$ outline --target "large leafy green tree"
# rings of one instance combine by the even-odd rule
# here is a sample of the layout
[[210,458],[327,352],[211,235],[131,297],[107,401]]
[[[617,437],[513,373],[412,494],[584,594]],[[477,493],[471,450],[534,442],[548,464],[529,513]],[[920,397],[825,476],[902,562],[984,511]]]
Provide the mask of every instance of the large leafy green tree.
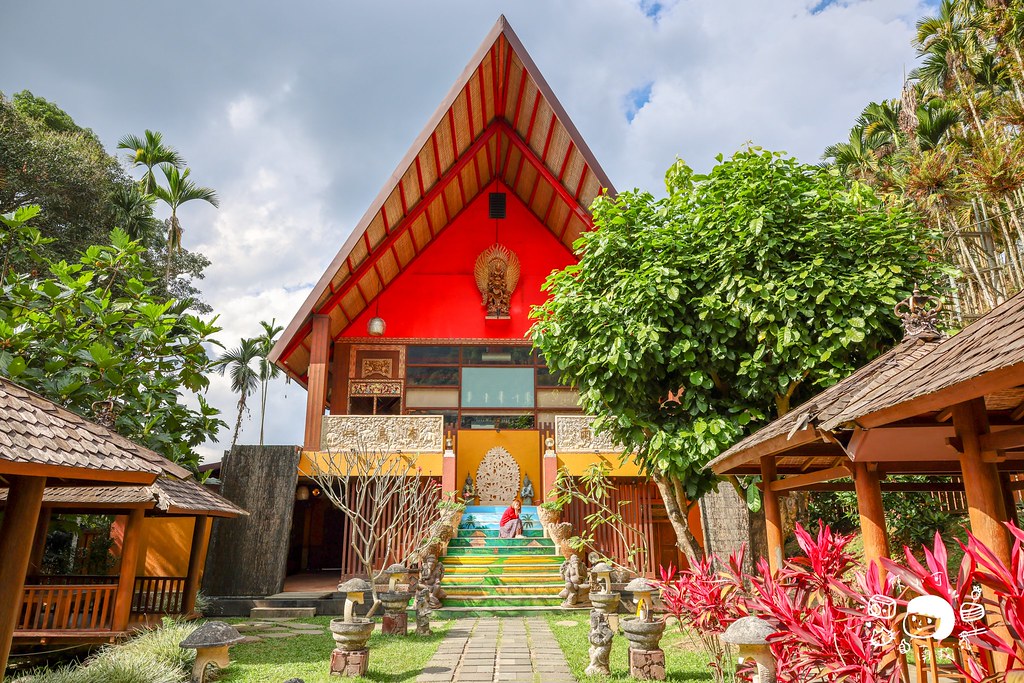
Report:
[[848,188],[840,174],[754,147],[722,160],[706,175],[697,175],[680,160],[667,173],[668,196],[660,199],[639,190],[597,199],[593,208],[596,229],[578,240],[579,263],[549,276],[550,300],[534,311],[533,341],[553,368],[580,391],[582,407],[650,473],[662,494],[681,549],[692,557],[700,552],[686,525],[686,510],[717,485],[705,464],[759,422],[787,412],[794,401],[840,379],[882,351],[899,335],[891,307],[918,283],[927,288],[943,270],[928,257],[932,237],[912,210],[883,206],[871,189],[858,183]]
[[[36,269],[25,272],[5,268],[0,285],[0,373],[86,417],[112,416],[114,429],[123,435],[178,462],[195,467],[198,463],[197,445],[214,438],[223,423],[204,397],[212,362],[206,351],[219,327],[188,312],[187,306],[158,294],[159,280],[143,259],[144,248],[120,230],[113,230],[109,244],[89,246],[74,262],[48,260],[39,254],[41,238],[28,222],[38,212],[34,206],[0,217],[0,251],[4,258],[36,263]],[[185,403],[191,397],[196,408]]]

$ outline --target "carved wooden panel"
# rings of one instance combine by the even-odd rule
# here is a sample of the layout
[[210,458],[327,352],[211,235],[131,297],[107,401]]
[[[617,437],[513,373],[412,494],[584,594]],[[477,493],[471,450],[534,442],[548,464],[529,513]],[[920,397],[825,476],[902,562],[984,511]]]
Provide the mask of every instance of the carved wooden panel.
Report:
[[402,393],[403,383],[400,381],[379,381],[355,380],[349,384],[349,392],[350,396],[400,396]]
[[622,448],[613,442],[607,432],[595,436],[591,424],[595,418],[591,416],[581,415],[556,415],[555,420],[555,448],[556,452],[571,453],[598,452],[603,453],[622,453]]
[[442,453],[444,449],[443,415],[424,415],[420,416],[402,415],[328,415],[323,417],[322,432],[322,448],[326,451],[339,452],[353,449],[367,451],[389,451],[399,453]]
[[519,466],[511,454],[505,448],[496,446],[487,451],[477,471],[476,478],[476,490],[480,505],[508,505],[516,497],[519,492],[521,478]]
[[397,380],[404,377],[405,359],[405,346],[391,345],[356,345],[352,348],[349,372],[350,380]]

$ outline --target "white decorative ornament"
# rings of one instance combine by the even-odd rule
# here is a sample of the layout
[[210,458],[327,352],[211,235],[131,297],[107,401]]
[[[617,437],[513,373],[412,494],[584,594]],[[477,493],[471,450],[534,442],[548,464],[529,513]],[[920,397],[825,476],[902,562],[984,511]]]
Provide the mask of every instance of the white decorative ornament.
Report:
[[940,641],[946,639],[953,631],[956,621],[956,615],[952,606],[947,601],[940,597],[932,595],[923,595],[914,598],[908,602],[903,625],[904,632],[909,636],[920,639],[929,638]]
[[477,470],[476,477],[476,490],[480,505],[506,505],[516,498],[519,491],[520,477],[520,467],[509,451],[502,447],[496,446],[487,451]]

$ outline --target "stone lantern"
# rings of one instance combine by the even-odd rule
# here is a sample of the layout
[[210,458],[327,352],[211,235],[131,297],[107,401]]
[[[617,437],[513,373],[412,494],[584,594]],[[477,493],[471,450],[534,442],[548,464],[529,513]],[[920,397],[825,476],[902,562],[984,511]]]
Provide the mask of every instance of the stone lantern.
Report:
[[664,650],[660,649],[659,644],[665,628],[665,621],[654,618],[652,607],[652,596],[656,587],[645,578],[639,577],[631,581],[625,588],[633,594],[638,607],[636,616],[624,618],[619,623],[630,646],[628,651],[631,677],[641,680],[665,680],[666,674]]
[[410,581],[411,571],[404,565],[396,562],[382,572],[388,577],[389,582],[387,591],[379,593],[378,598],[384,606],[385,612],[382,622],[382,634],[394,634],[407,635],[408,619],[407,607],[414,594],[411,590],[398,591],[398,583],[403,580]]
[[354,578],[339,585],[338,590],[345,594],[344,618],[340,619],[333,619],[329,625],[337,647],[332,653],[330,669],[332,675],[338,675],[348,677],[362,676],[366,673],[368,666],[368,651],[366,643],[373,631],[374,623],[371,619],[353,616],[354,604],[364,604],[365,595],[372,592],[372,585],[364,579]]
[[613,568],[606,562],[598,562],[591,567],[589,572],[594,584],[591,588],[589,596],[592,604],[597,611],[607,615],[617,612],[620,600],[620,593],[612,591],[611,575]]
[[735,620],[720,637],[723,642],[738,645],[740,659],[753,659],[757,665],[759,683],[776,683],[776,663],[768,645],[768,637],[777,631],[766,621],[752,615]]
[[180,642],[179,647],[183,649],[196,649],[196,656],[191,681],[195,683],[205,683],[207,666],[212,665],[222,669],[229,665],[229,655],[228,650],[230,646],[242,641],[243,637],[236,629],[221,621],[210,621],[201,626]]

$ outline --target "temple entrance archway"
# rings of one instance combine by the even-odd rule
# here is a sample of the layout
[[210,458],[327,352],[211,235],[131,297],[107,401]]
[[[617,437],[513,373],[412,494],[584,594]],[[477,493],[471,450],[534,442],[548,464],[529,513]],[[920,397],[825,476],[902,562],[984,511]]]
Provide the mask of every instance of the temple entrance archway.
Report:
[[541,459],[540,433],[536,430],[489,430],[476,429],[458,431],[456,459],[456,486],[460,491],[468,474],[473,478],[480,505],[507,505],[513,497],[518,496],[525,476],[529,476],[535,491],[534,503],[540,503]]

